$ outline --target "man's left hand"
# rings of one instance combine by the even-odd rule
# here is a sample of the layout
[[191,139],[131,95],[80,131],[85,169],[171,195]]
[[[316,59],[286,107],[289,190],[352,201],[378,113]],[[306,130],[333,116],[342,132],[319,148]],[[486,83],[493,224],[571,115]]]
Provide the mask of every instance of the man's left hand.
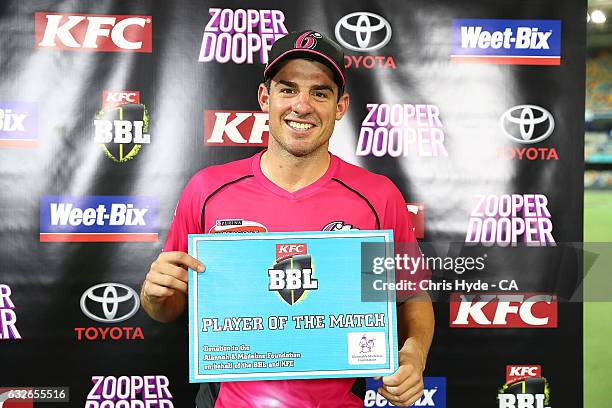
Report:
[[377,391],[395,406],[409,406],[419,399],[423,393],[424,387],[422,374],[424,369],[425,361],[424,354],[415,340],[409,338],[402,349],[398,352],[399,364],[398,370],[393,375],[382,377],[383,387]]

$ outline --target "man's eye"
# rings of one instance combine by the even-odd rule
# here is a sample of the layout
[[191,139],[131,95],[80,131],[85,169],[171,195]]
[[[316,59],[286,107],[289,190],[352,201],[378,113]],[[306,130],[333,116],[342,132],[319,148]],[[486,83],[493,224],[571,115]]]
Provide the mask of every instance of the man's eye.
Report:
[[323,92],[317,92],[319,91],[315,92],[314,91],[314,96],[318,98],[326,98],[327,96],[327,94]]
[[293,93],[293,90],[290,88],[284,88],[279,91],[282,93],[290,94]]

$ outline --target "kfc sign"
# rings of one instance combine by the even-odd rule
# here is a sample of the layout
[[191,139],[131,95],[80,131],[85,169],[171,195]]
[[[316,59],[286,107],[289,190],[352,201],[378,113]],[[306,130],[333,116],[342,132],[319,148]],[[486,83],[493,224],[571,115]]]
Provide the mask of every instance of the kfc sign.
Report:
[[204,144],[210,146],[267,146],[269,134],[269,114],[259,111],[229,111],[207,110],[204,116]]
[[541,377],[542,370],[540,365],[506,365],[506,383],[509,383],[531,377]]
[[140,104],[140,91],[112,91],[104,90],[102,100],[102,107],[104,110],[115,107],[127,104]]
[[124,51],[150,53],[152,52],[152,16],[146,16],[84,14],[68,14],[44,12],[36,12],[35,17],[35,31],[36,47],[53,49],[114,52]]
[[296,255],[307,254],[307,244],[303,243],[297,244],[276,244],[276,260],[287,258]]
[[556,328],[558,319],[557,302],[556,296],[544,294],[486,294],[474,295],[452,294],[450,301],[450,327],[459,328]]

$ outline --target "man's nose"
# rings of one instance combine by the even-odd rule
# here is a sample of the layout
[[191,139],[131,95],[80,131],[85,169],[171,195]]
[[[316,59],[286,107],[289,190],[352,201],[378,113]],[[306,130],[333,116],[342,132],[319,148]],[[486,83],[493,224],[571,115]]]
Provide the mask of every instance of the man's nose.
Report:
[[292,108],[293,111],[301,115],[311,113],[313,109],[311,102],[311,96],[309,92],[299,92],[293,103]]

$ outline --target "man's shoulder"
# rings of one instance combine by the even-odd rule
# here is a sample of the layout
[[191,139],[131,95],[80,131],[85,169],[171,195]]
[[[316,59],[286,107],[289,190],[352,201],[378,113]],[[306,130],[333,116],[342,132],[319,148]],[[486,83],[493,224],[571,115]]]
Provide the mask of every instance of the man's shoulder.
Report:
[[365,195],[375,194],[373,195],[389,194],[394,193],[398,190],[394,183],[386,176],[372,172],[368,170],[338,158],[339,162],[339,168],[336,174],[336,178],[343,183]]
[[189,182],[188,187],[194,188],[206,195],[225,185],[239,180],[245,177],[252,176],[252,164],[253,156],[248,158],[237,160],[222,164],[209,166],[196,172]]

